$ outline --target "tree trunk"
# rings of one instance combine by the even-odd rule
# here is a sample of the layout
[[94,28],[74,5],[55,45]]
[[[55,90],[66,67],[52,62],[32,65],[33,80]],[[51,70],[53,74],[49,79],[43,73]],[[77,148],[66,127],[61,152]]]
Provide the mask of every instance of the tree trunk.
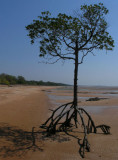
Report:
[[74,76],[74,100],[73,98],[74,107],[78,106],[77,105],[77,82],[78,78],[77,80],[78,76],[78,51],[75,51],[75,63]]

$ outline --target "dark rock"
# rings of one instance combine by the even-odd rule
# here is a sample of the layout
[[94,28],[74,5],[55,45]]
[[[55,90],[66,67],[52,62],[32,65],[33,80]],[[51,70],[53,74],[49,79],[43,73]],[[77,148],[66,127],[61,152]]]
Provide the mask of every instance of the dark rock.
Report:
[[97,101],[107,99],[109,98],[105,98],[93,97],[95,98],[90,98],[85,101]]

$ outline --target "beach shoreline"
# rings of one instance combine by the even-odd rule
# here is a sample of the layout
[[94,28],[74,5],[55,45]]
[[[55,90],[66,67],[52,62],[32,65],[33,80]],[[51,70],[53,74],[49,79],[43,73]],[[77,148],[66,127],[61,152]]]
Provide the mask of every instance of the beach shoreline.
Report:
[[[47,119],[50,114],[49,109],[54,107],[55,105],[48,97],[49,94],[60,95],[64,95],[64,91],[60,90],[53,93],[53,92],[57,87],[33,86],[15,86],[11,87],[5,86],[0,87],[0,126],[6,125],[12,128],[14,126],[20,129],[27,131],[31,131],[34,126],[36,131],[38,130],[40,125]],[[99,131],[100,134],[93,134],[87,135],[91,146],[91,152],[85,154],[86,157],[85,160],[113,160],[118,159],[118,131],[117,126],[118,116],[118,108],[110,108],[112,107],[106,109],[102,112],[100,114],[96,114],[92,113],[92,117],[96,124],[97,125],[102,124],[106,124],[111,126],[111,135],[104,135]],[[17,154],[7,156],[7,152],[5,157],[1,157],[2,160],[23,160],[21,159],[30,160],[40,160],[38,159],[47,160],[66,160],[81,159],[81,158],[78,152],[79,148],[76,139],[60,134],[57,139],[53,139],[41,140],[41,142],[36,142],[44,151],[37,151],[33,152],[30,150],[20,158]],[[112,105],[114,106],[118,104],[117,98],[112,98],[114,99],[109,99],[91,102],[80,102],[81,105],[92,106],[103,106],[107,105],[111,106]],[[4,140],[1,136],[1,142],[0,147],[4,146]],[[79,95],[83,96],[83,93],[79,93]],[[6,143],[12,143],[7,140]],[[72,93],[68,93],[65,95],[71,94],[72,96]],[[3,150],[0,154],[3,155]],[[86,95],[84,92],[84,96]]]

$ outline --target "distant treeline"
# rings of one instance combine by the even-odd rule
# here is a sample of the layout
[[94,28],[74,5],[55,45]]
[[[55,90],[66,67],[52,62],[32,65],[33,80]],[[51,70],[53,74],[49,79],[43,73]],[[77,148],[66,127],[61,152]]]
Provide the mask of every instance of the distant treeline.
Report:
[[10,75],[3,73],[1,74],[0,75],[0,84],[7,85],[14,85],[18,84],[27,85],[37,85],[52,86],[66,86],[66,84],[52,82],[47,81],[49,82],[38,81],[32,80],[29,80],[31,81],[25,80],[26,79],[22,76],[18,76],[18,77]]

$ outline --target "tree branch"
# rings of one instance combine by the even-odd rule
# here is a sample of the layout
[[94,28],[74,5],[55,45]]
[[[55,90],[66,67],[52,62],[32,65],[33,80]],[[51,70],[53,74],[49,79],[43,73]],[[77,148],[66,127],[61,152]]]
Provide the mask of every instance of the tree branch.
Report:
[[88,55],[88,53],[93,52],[91,51],[95,48],[90,49],[92,50],[88,50],[84,55],[84,51],[83,54],[83,55],[80,62],[77,64],[82,64],[84,59],[84,57]]
[[[98,18],[99,19],[97,19],[93,29],[92,30],[91,32],[90,30],[91,35],[90,36],[82,46],[80,46],[78,50],[80,50],[78,51],[82,50],[82,48],[84,48],[86,46],[93,36],[95,29],[96,31],[97,24],[100,18],[100,14]],[[80,21],[83,26],[84,26],[81,21]],[[91,27],[92,29],[92,26]]]
[[39,60],[39,63],[50,64],[54,64],[60,60],[62,58],[58,58],[58,59],[52,62],[45,61],[47,62],[42,61],[40,62]]
[[[56,54],[52,54],[52,52],[50,52],[50,55],[55,57],[59,57],[61,59],[66,60],[64,59],[72,60],[76,60],[72,57],[67,57],[62,54],[59,54],[55,48],[54,49],[54,53]],[[52,45],[52,40],[51,43]]]
[[70,47],[70,43],[69,45],[64,38],[63,36],[63,40],[67,47],[72,49],[75,50],[75,48],[71,46]]

